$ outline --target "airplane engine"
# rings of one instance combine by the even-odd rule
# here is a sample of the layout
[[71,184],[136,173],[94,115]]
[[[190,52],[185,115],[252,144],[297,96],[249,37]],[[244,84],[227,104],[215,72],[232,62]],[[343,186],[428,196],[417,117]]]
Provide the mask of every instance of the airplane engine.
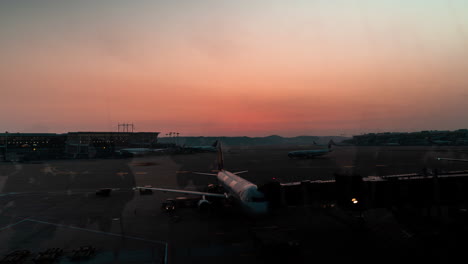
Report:
[[209,200],[202,199],[198,201],[198,206],[199,210],[204,211],[208,211],[211,207],[211,202],[207,201]]

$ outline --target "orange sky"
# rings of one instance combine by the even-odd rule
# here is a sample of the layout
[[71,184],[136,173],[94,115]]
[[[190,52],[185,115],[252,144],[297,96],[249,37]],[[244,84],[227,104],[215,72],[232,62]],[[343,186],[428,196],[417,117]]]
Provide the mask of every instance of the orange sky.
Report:
[[270,1],[202,1],[195,5],[191,1],[170,2],[140,1],[136,3],[113,1],[66,3],[59,1],[44,1],[41,5],[27,2],[0,4],[0,84],[1,90],[0,129],[12,132],[57,132],[95,130],[117,130],[117,123],[134,122],[138,131],[176,131],[184,135],[237,135],[260,136],[275,134],[286,136],[307,135],[353,134],[372,131],[409,131],[431,129],[455,129],[468,127],[467,111],[468,85],[468,4],[463,1],[389,1],[300,1],[293,3]]

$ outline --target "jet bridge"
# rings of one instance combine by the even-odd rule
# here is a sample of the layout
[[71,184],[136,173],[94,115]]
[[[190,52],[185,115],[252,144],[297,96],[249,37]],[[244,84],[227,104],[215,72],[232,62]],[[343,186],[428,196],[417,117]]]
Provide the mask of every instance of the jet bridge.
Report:
[[440,172],[436,170],[428,172],[382,176],[374,176],[362,177],[358,175],[344,175],[336,174],[334,180],[321,181],[321,180],[286,183],[272,182],[264,185],[259,188],[274,207],[285,206],[308,206],[320,208],[324,208],[337,206],[355,210],[362,210],[376,208],[409,207],[414,208],[449,207],[460,207],[468,204],[468,170]]

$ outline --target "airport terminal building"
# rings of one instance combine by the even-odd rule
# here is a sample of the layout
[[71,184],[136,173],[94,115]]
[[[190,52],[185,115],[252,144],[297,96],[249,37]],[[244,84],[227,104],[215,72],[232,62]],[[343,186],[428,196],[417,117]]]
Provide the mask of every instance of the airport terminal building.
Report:
[[153,148],[157,143],[157,139],[159,132],[69,132],[67,135],[67,139],[65,143],[65,152],[68,158],[90,158],[111,156],[117,151],[124,148]]
[[61,134],[51,133],[0,133],[0,160],[15,161],[23,161],[43,159],[74,158],[96,158],[113,156],[115,152],[123,148],[150,148],[156,146],[159,132],[70,132]]

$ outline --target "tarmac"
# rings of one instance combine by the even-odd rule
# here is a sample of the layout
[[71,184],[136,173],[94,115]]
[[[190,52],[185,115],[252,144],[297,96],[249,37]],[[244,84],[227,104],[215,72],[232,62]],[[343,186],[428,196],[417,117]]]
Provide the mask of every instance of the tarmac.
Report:
[[[442,224],[423,233],[414,231],[401,222],[388,210],[381,209],[364,212],[364,218],[337,208],[326,210],[314,208],[294,207],[283,208],[264,218],[251,218],[234,208],[203,214],[195,208],[181,208],[170,214],[162,211],[160,205],[166,198],[175,198],[174,194],[156,192],[151,195],[141,195],[132,187],[150,185],[157,187],[203,190],[208,183],[216,183],[215,177],[192,174],[191,171],[209,172],[215,169],[215,153],[198,153],[197,154],[148,156],[125,159],[55,160],[30,163],[0,163],[0,257],[16,250],[29,250],[34,255],[49,248],[63,248],[64,254],[54,263],[71,263],[70,252],[77,247],[91,245],[97,249],[95,257],[78,263],[308,263],[313,261],[370,263],[376,261],[386,263],[435,260],[440,263],[448,263],[462,255],[467,227],[463,226],[454,231]],[[326,156],[310,159],[289,159],[286,152],[308,148],[304,146],[296,147],[273,146],[275,147],[233,147],[225,149],[225,167],[231,172],[249,170],[243,177],[259,186],[275,178],[281,182],[333,179],[333,173],[359,174],[363,176],[386,175],[419,172],[424,168],[446,170],[467,170],[468,163],[437,161],[437,157],[468,159],[468,147],[406,147],[402,146],[372,147],[339,146]],[[96,196],[94,192],[100,188],[114,188],[109,198]],[[31,263],[32,256],[24,263]]]

